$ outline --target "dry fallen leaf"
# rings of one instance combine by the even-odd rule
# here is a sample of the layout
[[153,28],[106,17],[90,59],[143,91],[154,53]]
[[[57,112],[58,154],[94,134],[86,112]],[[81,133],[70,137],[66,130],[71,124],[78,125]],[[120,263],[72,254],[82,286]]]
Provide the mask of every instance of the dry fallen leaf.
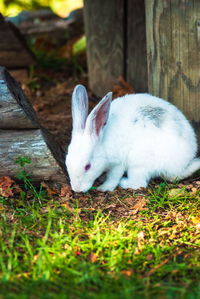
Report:
[[191,190],[190,195],[192,196],[196,196],[197,195],[199,191],[198,188],[194,187],[192,187]]
[[131,214],[133,214],[133,215],[137,213],[138,213],[138,211],[144,210],[146,205],[149,201],[148,199],[142,196],[138,197],[139,199],[135,204],[135,205],[130,208],[131,210]]
[[43,182],[41,183],[42,187],[44,187],[45,188],[49,197],[53,197],[52,196],[57,194],[58,192],[55,190],[51,188],[50,187],[47,183]]
[[121,273],[126,276],[128,277],[132,276],[134,272],[133,271],[132,269],[128,269],[126,270],[122,270]]
[[12,187],[15,182],[8,176],[3,176],[5,177],[0,177],[0,195],[6,197],[12,197],[14,195],[13,192]]
[[86,196],[81,196],[80,195],[79,200],[84,201],[85,201],[89,198]]
[[94,253],[91,253],[89,257],[90,262],[95,263],[97,260],[98,259],[98,255]]
[[148,254],[146,257],[147,262],[148,261],[153,260],[154,257],[153,254]]
[[64,202],[66,203],[62,203],[61,206],[67,209],[71,210],[71,207],[70,207],[68,202]]
[[60,194],[60,196],[62,200],[67,200],[67,202],[70,198],[72,194],[71,187],[69,185],[65,185],[63,186],[62,186]]

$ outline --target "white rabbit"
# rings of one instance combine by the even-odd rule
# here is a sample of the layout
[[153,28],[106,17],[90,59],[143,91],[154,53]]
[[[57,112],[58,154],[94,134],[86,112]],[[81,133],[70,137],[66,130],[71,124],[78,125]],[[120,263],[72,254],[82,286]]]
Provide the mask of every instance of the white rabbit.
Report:
[[[73,91],[72,100],[72,112],[73,124],[72,137],[66,158],[66,164],[73,190],[79,192],[86,192],[91,188],[94,182],[103,172],[107,172],[107,176],[106,181],[97,189],[101,191],[113,191],[118,185],[124,188],[128,188],[137,189],[141,187],[146,187],[151,179],[157,177],[162,177],[167,180],[171,181],[177,178],[180,179],[187,177],[200,168],[200,159],[195,158],[197,151],[197,143],[194,131],[186,118],[175,106],[164,100],[149,94],[133,94],[118,98],[111,102],[112,96],[111,91],[104,97],[88,115],[88,98],[86,90],[83,85],[77,85]],[[128,177],[123,177],[126,172]]]

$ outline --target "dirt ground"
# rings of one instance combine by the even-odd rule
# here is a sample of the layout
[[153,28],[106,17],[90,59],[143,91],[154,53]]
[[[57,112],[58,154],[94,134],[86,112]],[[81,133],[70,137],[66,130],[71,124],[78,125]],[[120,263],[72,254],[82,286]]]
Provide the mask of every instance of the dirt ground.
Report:
[[[88,87],[88,77],[87,70],[74,76],[73,68],[67,69],[60,71],[51,71],[43,69],[38,66],[35,70],[34,77],[31,77],[21,84],[24,91],[28,98],[32,103],[41,124],[43,126],[51,132],[62,146],[65,152],[70,141],[71,131],[71,95],[76,84],[84,84],[88,90],[90,106],[90,110],[98,101],[98,98],[94,95]],[[61,186],[61,189],[57,190],[46,184],[44,186],[47,190],[48,196],[59,199],[61,205],[67,206],[70,210],[78,199],[80,209],[87,209],[87,213],[83,212],[82,217],[85,218],[91,217],[96,210],[100,209],[107,214],[111,214],[117,217],[131,217],[136,220],[138,211],[145,210],[148,203],[148,197],[151,193],[152,188],[156,187],[163,182],[160,178],[151,182],[149,188],[138,190],[125,190],[118,188],[112,192],[107,192],[103,193],[96,190],[92,190],[86,194],[73,192],[68,185]],[[114,98],[125,94],[134,92],[133,88],[128,85],[123,78],[119,78],[117,83],[112,89]],[[181,188],[185,187],[189,190],[199,190],[199,176],[195,178],[190,178],[177,185],[176,188]],[[84,55],[83,61],[86,70],[86,58]],[[174,188],[173,184],[169,185],[169,189]]]

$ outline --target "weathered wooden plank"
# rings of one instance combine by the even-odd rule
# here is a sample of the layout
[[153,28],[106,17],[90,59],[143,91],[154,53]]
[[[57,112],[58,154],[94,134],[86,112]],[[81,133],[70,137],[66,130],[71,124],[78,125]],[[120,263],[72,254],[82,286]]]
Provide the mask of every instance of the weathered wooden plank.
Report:
[[133,86],[136,92],[148,92],[147,64],[146,41],[146,34],[145,11],[145,7],[144,0],[127,0],[127,31],[124,32],[125,36],[125,44],[124,46],[127,50],[126,55],[128,59],[124,58],[127,64],[126,69],[126,78],[128,83]]
[[84,33],[83,14],[83,9],[79,8],[72,11],[70,13],[66,18],[62,18],[55,14],[49,9],[39,9],[35,11],[23,11],[14,17],[9,17],[5,19],[11,22],[18,27],[20,31],[25,38],[40,37],[47,38],[57,43],[62,41],[62,44],[71,38],[80,37]]
[[32,54],[28,49],[25,42],[23,37],[15,26],[9,22],[6,22],[1,14],[0,15],[0,65],[2,65],[12,69],[28,67],[29,65],[34,63],[34,58]]
[[33,181],[42,181],[46,180],[48,181],[67,182],[61,170],[58,166],[50,151],[47,146],[45,142],[41,137],[41,130],[0,130],[0,176],[4,176],[7,175],[13,177],[20,171],[19,166],[14,162],[18,157],[27,156],[31,159],[31,164],[27,165],[26,168],[27,173],[29,173]]
[[9,74],[4,67],[0,67],[0,128],[13,129],[18,129],[23,128],[21,129],[34,128],[39,128],[39,124],[37,122],[37,118],[35,113],[31,105],[25,97],[23,92],[18,84]]
[[199,137],[199,144],[200,142],[200,54],[200,36],[199,32],[200,10],[200,1],[194,0],[145,0],[146,10],[147,45],[148,67],[149,91],[153,94],[165,98],[180,108],[191,121],[194,126]]
[[42,127],[39,123],[32,107],[17,82],[12,78],[4,67],[0,67],[0,175],[6,175],[15,176],[17,172],[17,168],[15,161],[18,156],[29,156],[32,161],[31,165],[27,166],[27,170],[30,174],[31,178],[36,181],[46,180],[50,181],[65,182],[66,180],[65,154],[60,145],[56,142],[55,137]]
[[94,93],[99,96],[103,96],[107,92],[111,90],[118,77],[124,74],[124,56],[123,39],[124,17],[124,0],[106,0],[98,1],[84,0],[84,8],[85,28],[87,40],[87,54],[88,60],[89,82],[91,88]]

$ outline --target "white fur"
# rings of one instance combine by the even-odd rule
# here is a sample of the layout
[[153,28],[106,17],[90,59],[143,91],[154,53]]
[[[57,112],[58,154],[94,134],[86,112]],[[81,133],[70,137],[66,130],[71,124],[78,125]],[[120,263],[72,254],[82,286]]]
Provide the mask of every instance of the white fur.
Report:
[[[68,149],[68,153],[66,159],[66,164],[70,178],[73,191],[84,192],[89,190],[95,181],[103,172],[107,171],[107,179],[98,189],[102,191],[112,191],[119,185],[123,188],[130,188],[137,189],[141,187],[146,187],[151,179],[159,176],[171,181],[177,178],[181,179],[190,175],[200,168],[200,159],[195,158],[197,151],[197,143],[194,131],[185,116],[174,106],[168,102],[148,94],[133,94],[115,99],[110,106],[111,96],[111,92],[94,108],[88,117],[87,116],[87,104],[87,97],[84,96],[83,102],[80,106],[80,99],[86,92],[84,86],[78,85],[75,89],[72,97],[73,125],[72,138]],[[102,121],[102,114],[106,125],[101,127],[99,134],[94,130],[97,125],[98,119]],[[91,164],[91,168],[87,171],[85,169],[86,164]],[[84,128],[77,124],[82,124],[86,123]],[[123,177],[126,171],[128,177]],[[79,106],[83,108],[81,112]]]

